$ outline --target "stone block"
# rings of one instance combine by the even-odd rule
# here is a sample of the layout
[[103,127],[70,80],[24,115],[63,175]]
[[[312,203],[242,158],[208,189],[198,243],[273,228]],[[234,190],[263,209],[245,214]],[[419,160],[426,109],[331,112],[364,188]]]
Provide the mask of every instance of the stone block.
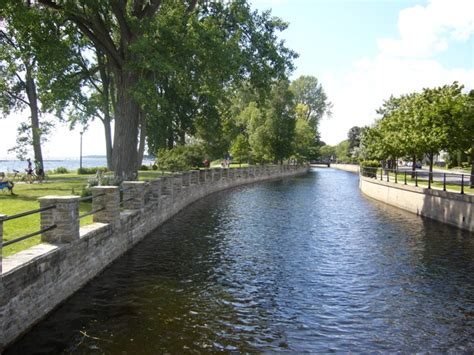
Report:
[[77,196],[46,196],[38,199],[41,208],[45,208],[55,206],[55,207],[42,212],[41,213],[41,229],[44,229],[56,224],[56,228],[42,234],[42,241],[53,243],[69,243],[79,239],[79,202],[80,198]]

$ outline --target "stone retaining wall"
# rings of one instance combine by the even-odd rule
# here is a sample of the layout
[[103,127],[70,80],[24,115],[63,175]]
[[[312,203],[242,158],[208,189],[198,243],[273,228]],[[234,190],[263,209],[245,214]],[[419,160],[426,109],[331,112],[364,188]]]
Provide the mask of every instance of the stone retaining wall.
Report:
[[359,173],[359,165],[355,164],[342,164],[332,163],[331,162],[330,167],[333,168],[346,171],[355,173]]
[[[42,228],[56,223],[56,228],[42,235],[42,243],[2,260],[0,247],[0,350],[36,323],[95,276],[111,262],[117,258],[165,221],[189,204],[212,193],[225,189],[245,184],[303,174],[308,171],[308,166],[281,165],[283,166],[265,166],[231,169],[215,169],[187,172],[164,177],[148,182],[123,182],[123,208],[120,207],[120,193],[118,187],[106,186],[93,188],[93,198],[92,209],[97,211],[94,215],[94,223],[85,227],[79,228],[78,208],[79,198],[75,196],[52,196],[40,198],[41,207],[56,205],[56,208],[42,212],[41,217]],[[0,215],[0,243],[2,240],[2,224]]]
[[457,193],[419,187],[382,181],[372,178],[360,176],[359,188],[365,195],[393,206],[433,219],[467,230],[474,232],[474,196]]

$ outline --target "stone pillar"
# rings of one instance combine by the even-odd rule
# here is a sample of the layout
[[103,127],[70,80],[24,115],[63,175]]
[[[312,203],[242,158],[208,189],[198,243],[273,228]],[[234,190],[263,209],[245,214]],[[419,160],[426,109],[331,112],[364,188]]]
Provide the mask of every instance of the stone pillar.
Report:
[[214,168],[216,169],[212,169],[212,182],[219,182],[219,181],[221,178],[222,172],[220,168]]
[[212,175],[213,173],[211,169],[209,169],[205,171],[206,175],[206,184],[207,184],[211,185],[213,181],[213,175]]
[[252,167],[248,167],[248,172],[249,178],[254,179],[255,177],[255,169],[252,165]]
[[5,215],[0,214],[0,276],[2,273],[2,258],[3,250],[2,252],[3,234],[3,219],[7,216]]
[[105,208],[98,212],[93,215],[93,221],[101,223],[108,223],[116,227],[120,224],[120,196],[119,187],[115,186],[97,186],[91,188],[93,197],[92,202],[92,210],[95,210]]
[[221,179],[226,180],[228,179],[228,170],[230,169],[225,168],[223,169],[221,169]]
[[199,183],[199,175],[200,171],[196,170],[194,170],[190,172],[190,185],[198,185]]
[[161,194],[162,179],[159,178],[151,181],[150,182],[149,187],[150,193],[150,197],[151,203],[156,204],[158,205]]
[[182,174],[177,173],[179,174],[174,174],[172,179],[173,189],[173,200],[178,197],[182,189]]
[[173,177],[169,176],[165,177],[160,178],[161,182],[161,195],[166,196],[172,196],[173,194]]
[[145,195],[146,183],[142,181],[125,181],[122,183],[123,189],[123,207],[126,209],[143,209],[145,204]]
[[46,196],[38,199],[41,208],[56,206],[56,207],[42,212],[40,217],[41,221],[41,229],[44,229],[56,224],[56,228],[43,233],[41,238],[43,242],[54,243],[70,243],[79,239],[79,203],[80,197],[76,196]]
[[182,187],[185,188],[189,186],[190,184],[190,172],[188,171],[182,173]]
[[199,170],[198,172],[199,178],[198,176],[199,182],[200,185],[204,185],[206,182],[206,170]]

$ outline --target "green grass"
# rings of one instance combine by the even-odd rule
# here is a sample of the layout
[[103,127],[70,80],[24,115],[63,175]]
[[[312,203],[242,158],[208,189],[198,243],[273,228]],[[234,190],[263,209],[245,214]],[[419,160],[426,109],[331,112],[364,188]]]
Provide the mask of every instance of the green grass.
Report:
[[[40,208],[37,198],[44,196],[51,195],[56,195],[60,196],[67,195],[75,195],[79,194],[86,182],[74,179],[65,181],[28,184],[20,183],[15,184],[14,191],[16,195],[10,195],[8,192],[0,193],[0,214],[11,215]],[[35,214],[4,222],[3,225],[3,240],[6,241],[40,230],[40,213]],[[36,244],[40,243],[40,236],[36,236],[20,242],[8,246],[3,249],[3,255],[8,256]],[[80,202],[80,215],[91,210],[91,202]],[[92,223],[92,216],[88,216],[80,220],[81,225],[86,225]]]
[[[8,215],[12,215],[32,210],[38,209],[39,205],[38,198],[43,196],[52,195],[64,196],[65,195],[79,195],[89,179],[95,177],[95,174],[87,175],[80,175],[76,173],[69,173],[67,174],[49,174],[43,183],[37,183],[29,184],[15,181],[14,191],[16,195],[11,195],[7,192],[0,192],[0,214]],[[3,225],[3,241],[8,241],[33,232],[40,230],[40,213],[4,222]],[[3,248],[3,256],[8,256],[37,244],[41,241],[41,236],[36,236]],[[152,180],[164,175],[158,171],[139,171],[139,180]],[[80,215],[90,211],[92,207],[90,202],[80,202]],[[88,216],[80,220],[80,225],[83,226],[92,223],[92,216]],[[108,173],[104,175],[112,175],[112,173]]]
[[[459,185],[447,183],[446,186],[446,190],[453,192],[461,192],[461,186]],[[467,177],[465,177],[464,188],[464,194],[474,194],[474,188],[469,188],[469,182],[467,181]],[[418,187],[428,188],[428,178],[418,178]],[[431,183],[431,188],[441,190],[443,190],[443,182],[435,181]],[[399,184],[405,184],[405,173],[397,173],[397,180]],[[411,177],[411,170],[406,176],[407,184],[415,186],[415,179]],[[389,177],[389,182],[395,182],[395,173],[390,172]],[[377,179],[380,180],[380,170],[377,173]],[[386,175],[383,175],[383,181],[387,181]]]
[[[43,183],[36,183],[30,184],[19,182],[15,182],[14,191],[16,195],[11,195],[7,192],[0,192],[0,214],[7,215],[12,215],[40,208],[37,198],[44,196],[51,195],[65,196],[63,195],[80,195],[81,191],[91,177],[95,177],[95,174],[89,175],[79,175],[76,173],[69,173],[67,174],[49,174]],[[8,241],[33,232],[40,230],[40,213],[4,222],[3,225],[3,241]],[[37,244],[41,241],[41,236],[36,236],[3,248],[3,256],[8,256]],[[152,180],[164,175],[169,175],[169,172],[162,173],[161,171],[139,171],[139,180]],[[90,202],[80,202],[80,215],[90,211],[92,206]],[[80,220],[81,227],[82,226],[92,223],[92,216],[88,216]],[[240,164],[231,164],[231,168],[237,168]],[[249,164],[242,164],[242,167],[247,167]],[[110,175],[113,173],[108,173],[105,175]]]

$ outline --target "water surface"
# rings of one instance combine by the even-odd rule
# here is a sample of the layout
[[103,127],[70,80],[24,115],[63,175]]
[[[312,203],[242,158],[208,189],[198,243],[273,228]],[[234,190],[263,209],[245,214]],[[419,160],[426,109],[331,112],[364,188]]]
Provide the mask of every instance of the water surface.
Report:
[[330,169],[318,169],[302,177],[247,186],[212,195],[194,204],[159,228],[71,298],[9,349],[9,353],[68,353],[153,354],[161,352],[258,351],[326,352],[335,351],[470,352],[474,350],[474,235],[389,207],[364,197],[358,192],[358,175]]

